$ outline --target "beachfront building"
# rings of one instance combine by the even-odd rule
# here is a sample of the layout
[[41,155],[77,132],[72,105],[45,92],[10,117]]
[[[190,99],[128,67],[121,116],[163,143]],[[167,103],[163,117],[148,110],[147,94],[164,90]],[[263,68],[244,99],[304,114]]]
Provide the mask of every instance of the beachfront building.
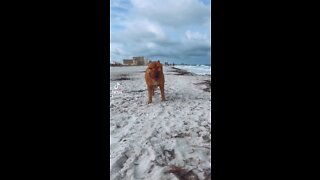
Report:
[[123,59],[123,64],[126,65],[133,65],[133,60],[131,59]]
[[133,61],[134,65],[146,65],[147,64],[145,59],[142,55],[141,57],[133,57]]
[[146,59],[142,56],[140,57],[133,57],[133,59],[123,59],[123,64],[126,65],[147,65],[149,61],[150,60]]

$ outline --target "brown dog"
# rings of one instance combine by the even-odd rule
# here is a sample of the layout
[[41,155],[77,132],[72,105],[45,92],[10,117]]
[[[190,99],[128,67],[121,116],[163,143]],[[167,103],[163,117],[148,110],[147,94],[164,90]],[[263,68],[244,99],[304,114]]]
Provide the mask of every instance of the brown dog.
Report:
[[145,73],[145,80],[147,85],[148,93],[148,104],[152,102],[152,96],[154,95],[154,91],[158,86],[160,87],[161,95],[161,101],[165,101],[164,90],[164,84],[165,80],[163,72],[162,63],[161,65],[160,61],[156,61],[158,62],[153,62],[149,64],[148,65],[148,66]]

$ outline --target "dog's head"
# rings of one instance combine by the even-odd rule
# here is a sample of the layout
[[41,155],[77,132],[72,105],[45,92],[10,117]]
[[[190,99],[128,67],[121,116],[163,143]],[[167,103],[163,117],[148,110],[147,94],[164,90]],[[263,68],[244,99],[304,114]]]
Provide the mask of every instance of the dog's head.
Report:
[[156,61],[158,62],[153,62],[149,64],[148,63],[147,72],[151,77],[153,79],[158,80],[160,76],[161,76],[163,72],[162,67],[162,63],[161,65],[160,61]]

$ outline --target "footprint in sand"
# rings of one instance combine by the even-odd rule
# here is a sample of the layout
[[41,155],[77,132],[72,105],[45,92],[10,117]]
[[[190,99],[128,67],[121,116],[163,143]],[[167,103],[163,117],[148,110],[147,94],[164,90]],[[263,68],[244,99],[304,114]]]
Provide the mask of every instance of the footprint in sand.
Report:
[[154,166],[154,163],[151,161],[155,159],[154,151],[149,148],[148,150],[144,149],[141,151],[141,155],[139,156],[134,164],[135,164],[134,171],[134,177],[138,179],[143,179],[148,172],[151,171]]
[[111,166],[111,170],[110,172],[111,174],[115,174],[119,172],[124,166],[124,165],[128,159],[128,158],[125,154],[124,152]]

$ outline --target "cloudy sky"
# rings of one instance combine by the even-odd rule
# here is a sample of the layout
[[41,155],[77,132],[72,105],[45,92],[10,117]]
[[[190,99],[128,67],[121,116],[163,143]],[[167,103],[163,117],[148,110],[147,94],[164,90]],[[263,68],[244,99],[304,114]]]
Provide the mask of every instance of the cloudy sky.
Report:
[[131,58],[134,56],[143,56],[153,60],[160,60],[162,63],[167,62],[194,64],[211,64],[211,0],[110,0],[111,11],[110,20],[110,47],[111,55],[110,59],[115,61],[122,62],[122,59]]

